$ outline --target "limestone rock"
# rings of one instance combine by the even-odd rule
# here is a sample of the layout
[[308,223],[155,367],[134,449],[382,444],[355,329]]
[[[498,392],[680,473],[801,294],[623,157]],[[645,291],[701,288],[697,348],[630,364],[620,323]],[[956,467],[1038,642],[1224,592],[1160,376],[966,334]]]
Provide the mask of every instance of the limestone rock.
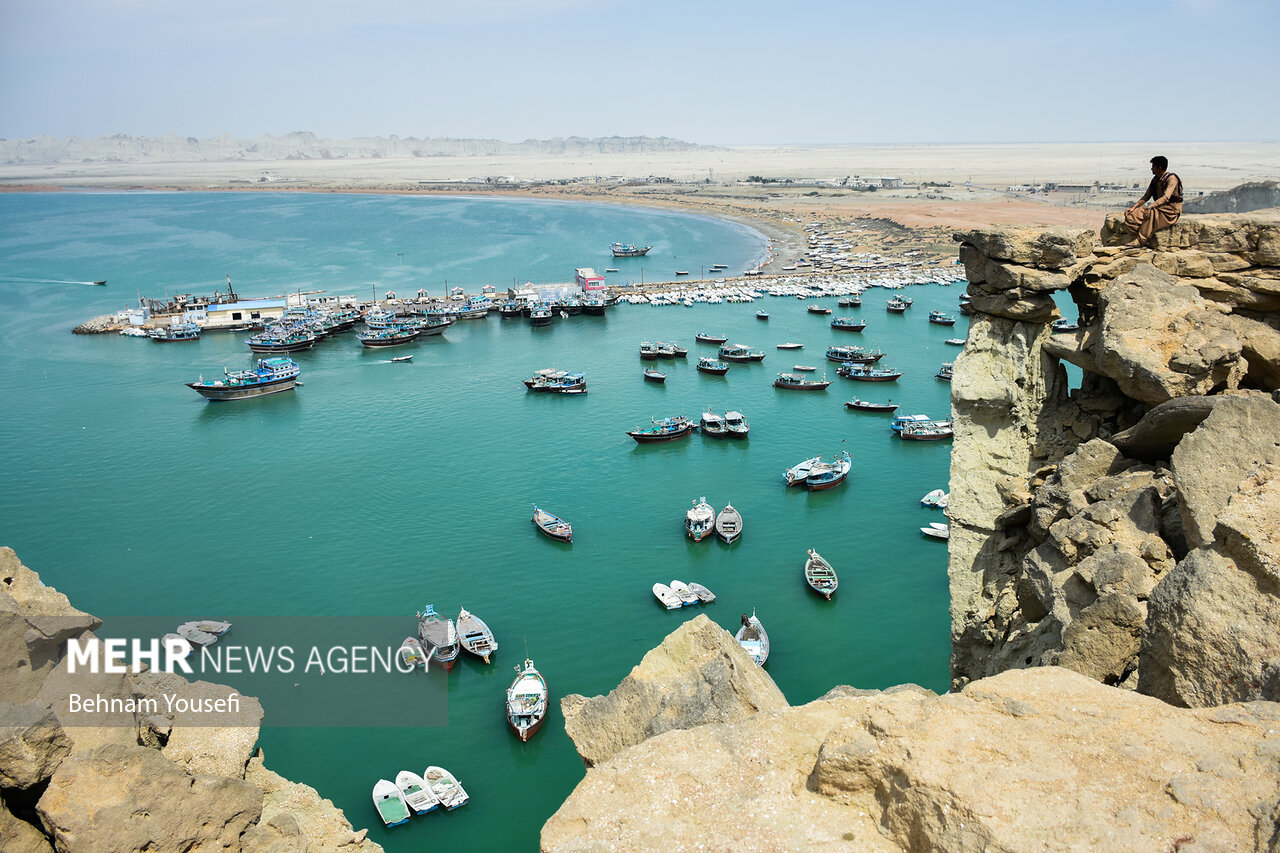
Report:
[[1049,294],[1018,287],[1011,287],[1005,290],[998,290],[978,285],[970,285],[969,290],[971,298],[970,304],[973,310],[980,313],[1017,321],[1037,323],[1048,323],[1059,315],[1056,306]]
[[1175,397],[1202,394],[1218,389],[1238,387],[1243,371],[1240,342],[1225,319],[1190,286],[1178,285],[1173,278],[1149,266],[1140,266],[1123,279],[1107,284],[1100,293],[1102,325],[1096,358],[1100,369],[1115,380],[1128,396],[1154,405]]
[[1140,662],[1139,690],[1174,705],[1196,707],[1260,699],[1280,702],[1280,584],[1245,571],[1213,547],[1195,549],[1162,580],[1150,597]]
[[601,762],[622,749],[666,731],[743,718],[763,710],[777,710],[788,706],[784,696],[764,671],[751,661],[731,635],[701,614],[670,633],[657,648],[649,652],[619,685],[606,696],[593,697],[583,702],[576,696],[567,697],[561,705],[566,717],[566,730],[588,768]]
[[1216,403],[1229,397],[1186,396],[1173,399],[1157,405],[1145,414],[1139,423],[1111,437],[1109,441],[1125,453],[1136,458],[1150,461],[1169,458],[1182,438],[1196,428],[1209,414]]
[[44,679],[65,652],[66,640],[97,628],[102,624],[99,620],[72,607],[66,597],[41,582],[38,574],[22,564],[12,549],[0,546],[0,660],[14,662],[0,671],[0,695],[9,701],[22,702],[35,698]]
[[1274,734],[1280,724],[1280,709],[1266,702],[1204,710],[1176,710],[1154,699],[1104,686],[1063,668],[1012,671],[973,683],[961,693],[939,697],[915,691],[816,701],[803,706],[657,736],[620,752],[592,770],[542,829],[543,851],[605,851],[624,843],[628,850],[711,849],[922,851],[997,851],[1052,850],[1163,851],[1189,836],[1202,851],[1265,850],[1280,783],[1280,756]]
[[1219,518],[1214,535],[1224,551],[1238,562],[1241,568],[1256,575],[1267,585],[1267,581],[1280,585],[1280,514],[1280,466],[1265,463],[1252,472],[1231,497]]
[[[237,716],[229,713],[218,715],[219,725],[209,725],[209,714],[180,713],[169,719],[162,753],[193,774],[209,774],[241,779],[257,741],[263,710],[257,698],[238,696],[240,711]],[[180,676],[153,672],[136,674],[132,679],[138,695],[154,697],[169,694],[192,702],[225,700],[231,691],[227,687],[203,681],[190,682]],[[162,700],[160,708],[168,707]]]
[[22,703],[0,702],[0,788],[29,788],[48,778],[71,750],[71,742],[49,707],[37,702]]
[[[258,750],[248,763],[243,777],[263,793],[262,817],[258,825],[271,824],[272,828],[253,837],[294,843],[291,839],[298,837],[304,839],[307,853],[381,853],[382,847],[366,837],[367,829],[354,830],[346,818],[344,812],[310,786],[288,780],[265,767],[262,751]],[[289,826],[297,827],[298,836],[290,835]],[[282,851],[292,850],[292,846],[285,846]]]
[[96,853],[103,850],[139,852],[158,850],[211,851],[235,848],[246,829],[260,818],[263,793],[244,781],[204,775],[191,776],[152,749],[111,744],[74,754],[62,762],[37,806],[40,817],[60,853]]
[[5,853],[53,853],[53,849],[47,837],[33,825],[13,815],[4,804],[0,801],[0,837]]
[[1096,235],[1092,230],[1063,228],[1049,229],[993,228],[954,233],[953,240],[973,247],[988,258],[1054,270],[1064,269],[1091,254]]
[[1212,542],[1218,517],[1240,485],[1255,469],[1264,464],[1280,465],[1280,405],[1265,397],[1228,395],[1217,401],[1208,417],[1179,444],[1172,457],[1172,466],[1179,495],[1180,511],[1188,544],[1193,548]]
[[1225,318],[1241,342],[1243,356],[1247,362],[1246,382],[1251,386],[1269,391],[1280,389],[1280,326],[1280,319],[1274,319],[1269,323],[1236,314]]

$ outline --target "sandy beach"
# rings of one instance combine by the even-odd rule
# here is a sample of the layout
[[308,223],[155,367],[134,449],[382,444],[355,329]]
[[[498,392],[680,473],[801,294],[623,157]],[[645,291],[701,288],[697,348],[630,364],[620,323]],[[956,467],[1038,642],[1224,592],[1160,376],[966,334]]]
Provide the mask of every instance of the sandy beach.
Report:
[[[580,156],[447,156],[353,160],[246,160],[211,162],[94,162],[0,165],[0,190],[115,189],[199,191],[293,191],[510,195],[664,207],[722,217],[754,226],[772,239],[779,267],[804,252],[803,224],[818,221],[825,230],[844,230],[856,243],[855,252],[916,253],[929,262],[944,263],[955,257],[953,231],[994,225],[1100,227],[1106,212],[1120,210],[1140,194],[1149,177],[1147,162],[1153,152],[1165,153],[1193,196],[1280,175],[1280,143],[1070,143],[975,145],[746,146]],[[816,183],[849,179],[894,178],[905,186],[862,190]],[[1032,194],[1015,188],[1048,182],[1078,189]],[[1087,193],[1080,189],[1096,183],[1125,189]],[[748,182],[753,176],[774,179],[772,183]]]

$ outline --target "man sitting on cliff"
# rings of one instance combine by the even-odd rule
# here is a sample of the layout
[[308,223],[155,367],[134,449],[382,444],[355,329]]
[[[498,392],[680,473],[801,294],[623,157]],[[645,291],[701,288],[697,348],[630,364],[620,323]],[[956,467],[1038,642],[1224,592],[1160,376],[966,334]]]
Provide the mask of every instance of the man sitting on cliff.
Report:
[[1181,179],[1175,174],[1167,171],[1168,161],[1165,156],[1155,156],[1150,160],[1153,177],[1144,195],[1132,206],[1125,211],[1124,220],[1130,231],[1137,235],[1137,239],[1126,244],[1126,248],[1137,248],[1141,246],[1156,248],[1154,233],[1170,228],[1181,217],[1183,196]]

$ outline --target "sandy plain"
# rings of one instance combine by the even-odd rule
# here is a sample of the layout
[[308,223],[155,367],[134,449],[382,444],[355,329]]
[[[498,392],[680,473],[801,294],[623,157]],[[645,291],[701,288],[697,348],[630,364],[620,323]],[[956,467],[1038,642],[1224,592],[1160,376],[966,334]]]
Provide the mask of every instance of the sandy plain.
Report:
[[[753,225],[771,237],[782,264],[804,251],[803,224],[818,221],[828,230],[847,228],[857,235],[858,250],[892,253],[915,252],[939,264],[955,257],[954,231],[996,225],[1100,227],[1106,212],[1121,210],[1141,193],[1149,177],[1149,157],[1164,153],[1192,196],[1280,176],[1280,142],[1234,143],[1165,143],[1059,143],[976,145],[741,146],[670,151],[582,155],[448,156],[370,159],[241,160],[212,162],[94,162],[0,165],[0,190],[63,189],[245,190],[514,195],[667,207],[720,216]],[[876,177],[898,177],[907,186],[870,192],[807,182]],[[1122,191],[1028,193],[1010,188],[1045,183],[1119,185]],[[777,180],[772,183],[746,182],[753,175]]]

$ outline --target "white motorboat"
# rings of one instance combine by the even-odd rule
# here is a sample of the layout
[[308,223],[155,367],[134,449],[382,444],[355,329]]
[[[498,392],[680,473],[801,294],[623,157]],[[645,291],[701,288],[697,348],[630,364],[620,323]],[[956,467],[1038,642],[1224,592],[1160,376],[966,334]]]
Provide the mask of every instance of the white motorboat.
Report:
[[754,610],[750,616],[743,614],[741,618],[741,626],[734,636],[737,641],[754,661],[757,665],[762,666],[766,663],[770,650],[769,639],[763,625],[757,617]]
[[930,537],[943,540],[949,539],[949,528],[947,524],[932,522],[926,527],[919,528],[923,534]]
[[469,801],[469,797],[459,782],[449,771],[437,766],[428,766],[424,774],[424,778],[431,790],[446,809],[451,810],[465,804]]
[[401,771],[396,776],[395,783],[408,807],[418,814],[425,814],[439,807],[440,802],[422,777],[410,771]]
[[681,600],[667,585],[660,583],[655,583],[652,588],[653,595],[668,609],[678,609],[684,604]]
[[742,534],[743,522],[741,515],[731,504],[727,504],[725,508],[716,516],[715,527],[717,535],[727,543],[732,543]]
[[176,629],[177,635],[190,642],[202,646],[207,646],[216,642],[218,638],[217,634],[212,633],[202,630],[199,626],[201,623],[193,621],[181,624]]
[[516,667],[516,677],[507,691],[506,700],[506,710],[509,724],[525,743],[540,728],[546,715],[548,694],[547,686],[544,678],[535,667],[531,659],[526,659],[521,667]]
[[490,662],[490,655],[497,651],[498,645],[492,631],[483,620],[463,608],[460,612],[455,625],[458,638],[463,649],[471,654],[482,658],[486,664]]
[[411,637],[407,637],[398,649],[399,658],[403,665],[415,668],[420,667],[426,669],[429,665],[430,656],[426,653],[418,639]]
[[386,826],[396,826],[407,822],[410,816],[410,811],[403,795],[397,785],[385,779],[380,779],[375,784],[372,791],[372,798],[380,817]]
[[788,469],[784,475],[787,486],[803,485],[815,465],[821,461],[821,455],[806,460]]
[[701,603],[709,603],[714,602],[716,597],[714,593],[702,584],[695,582],[690,582],[688,585],[690,590],[696,595]]
[[698,604],[700,600],[690,587],[683,582],[678,580],[672,580],[669,586],[671,590],[680,600],[682,605]]
[[940,506],[939,502],[944,500],[948,495],[943,489],[934,489],[925,495],[921,500],[922,505],[932,507]]

